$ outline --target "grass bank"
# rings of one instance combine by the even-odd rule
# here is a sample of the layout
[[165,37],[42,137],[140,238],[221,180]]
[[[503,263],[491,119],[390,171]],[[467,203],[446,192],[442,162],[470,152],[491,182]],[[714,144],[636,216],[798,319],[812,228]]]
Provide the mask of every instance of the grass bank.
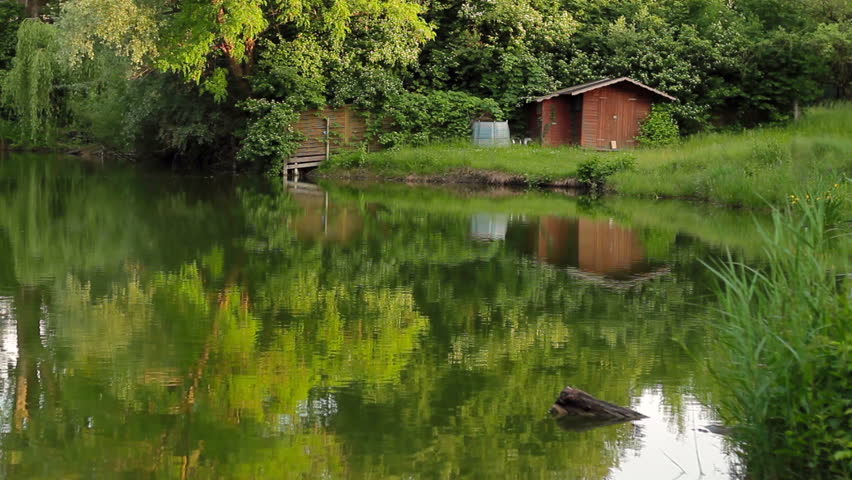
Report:
[[400,148],[369,153],[353,152],[338,154],[323,164],[318,176],[329,178],[375,178],[422,183],[484,183],[508,185],[546,185],[576,183],[577,169],[582,162],[601,154],[595,152],[571,147],[553,148],[515,145],[503,148],[475,147],[466,142]]
[[478,148],[465,143],[398,149],[366,154],[355,152],[337,155],[324,165],[317,176],[328,178],[373,178],[414,182],[441,183],[483,183],[570,186],[595,178],[605,181],[608,188],[621,194],[635,196],[692,198],[734,206],[763,207],[768,202],[777,205],[785,204],[793,191],[825,192],[831,185],[842,183],[852,175],[852,103],[844,103],[836,105],[810,108],[802,120],[783,127],[763,128],[736,133],[705,134],[691,137],[671,147],[639,149],[627,152],[596,152],[572,147],[548,148],[533,146],[513,146],[505,148]]
[[694,136],[673,147],[636,150],[637,160],[635,169],[615,173],[607,182],[619,194],[642,196],[669,197],[687,197],[712,201],[729,205],[754,207],[765,206],[766,202],[776,205],[786,203],[793,192],[826,193],[834,184],[841,184],[852,175],[852,104],[846,103],[833,106],[813,108],[799,121],[783,127],[763,128],[732,134],[711,134]]
[[852,478],[852,310],[849,305],[852,278],[848,277],[850,245],[848,223],[844,225],[839,200],[809,199],[783,210],[775,209],[773,213],[773,229],[762,232],[767,264],[759,270],[734,262],[710,267],[720,279],[718,294],[720,302],[718,325],[721,342],[714,358],[714,372],[728,393],[721,403],[722,417],[734,427],[732,437],[743,463],[746,477],[755,480]]

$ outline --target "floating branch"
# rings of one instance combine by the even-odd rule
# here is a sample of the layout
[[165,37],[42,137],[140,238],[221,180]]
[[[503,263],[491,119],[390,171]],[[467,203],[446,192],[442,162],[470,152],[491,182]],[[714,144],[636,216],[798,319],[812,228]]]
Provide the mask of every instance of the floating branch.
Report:
[[603,420],[607,422],[603,424],[616,423],[620,421],[636,420],[648,417],[631,409],[619,406],[599,399],[581,390],[568,386],[561,393],[551,409],[551,413],[558,418],[569,416]]

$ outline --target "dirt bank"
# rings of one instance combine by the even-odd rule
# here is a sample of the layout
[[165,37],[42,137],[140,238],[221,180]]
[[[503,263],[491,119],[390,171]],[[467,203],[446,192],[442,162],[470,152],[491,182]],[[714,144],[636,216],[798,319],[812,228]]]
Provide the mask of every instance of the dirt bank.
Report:
[[316,170],[309,172],[308,176],[313,179],[326,179],[352,181],[356,180],[387,181],[414,184],[465,184],[511,186],[524,186],[570,188],[585,188],[585,185],[575,178],[550,179],[546,178],[531,178],[523,175],[506,173],[498,171],[464,168],[458,168],[439,174],[382,175],[365,169],[355,169],[328,171]]

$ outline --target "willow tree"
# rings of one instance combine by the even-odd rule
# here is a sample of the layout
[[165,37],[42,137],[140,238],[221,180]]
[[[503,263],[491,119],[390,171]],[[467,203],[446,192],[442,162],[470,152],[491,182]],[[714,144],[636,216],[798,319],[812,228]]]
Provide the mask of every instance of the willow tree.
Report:
[[30,142],[37,144],[43,143],[44,138],[50,135],[57,110],[57,83],[60,77],[61,65],[57,58],[58,47],[57,32],[54,26],[35,19],[28,19],[22,22],[17,34],[18,39],[15,56],[12,62],[12,67],[5,79],[2,90],[3,102],[10,106],[17,114],[23,137]]

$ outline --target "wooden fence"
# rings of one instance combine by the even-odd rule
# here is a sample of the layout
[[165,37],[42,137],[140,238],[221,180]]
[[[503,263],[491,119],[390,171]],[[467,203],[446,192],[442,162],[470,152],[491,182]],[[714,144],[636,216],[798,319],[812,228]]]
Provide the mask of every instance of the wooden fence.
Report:
[[[366,139],[367,129],[366,117],[347,105],[339,108],[333,108],[329,107],[302,112],[299,121],[294,125],[295,129],[307,137],[296,152],[289,158],[286,164],[286,170],[291,170],[316,167],[330,155],[340,151],[353,148],[359,145]],[[370,148],[378,148],[374,143]]]

